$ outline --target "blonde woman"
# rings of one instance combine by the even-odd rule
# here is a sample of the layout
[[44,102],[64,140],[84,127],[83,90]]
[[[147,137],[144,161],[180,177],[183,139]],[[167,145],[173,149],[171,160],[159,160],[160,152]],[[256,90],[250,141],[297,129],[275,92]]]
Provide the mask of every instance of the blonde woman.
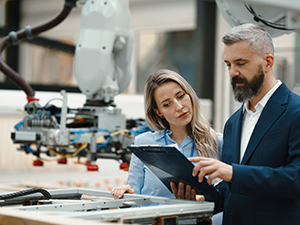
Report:
[[[155,144],[163,146],[168,145],[174,145],[187,157],[201,156],[219,158],[219,153],[223,143],[222,137],[217,135],[208,122],[203,116],[200,111],[199,100],[194,90],[184,78],[174,71],[163,69],[148,77],[146,84],[144,97],[145,99],[145,110],[147,125],[155,132],[146,132],[136,137],[134,145],[148,145]],[[128,176],[127,184],[120,187],[116,187],[111,190],[115,198],[121,198],[124,193],[132,193],[146,195],[174,198],[174,196],[162,182],[133,154],[132,155]],[[190,196],[191,199],[195,199],[195,194],[193,191],[193,196]]]

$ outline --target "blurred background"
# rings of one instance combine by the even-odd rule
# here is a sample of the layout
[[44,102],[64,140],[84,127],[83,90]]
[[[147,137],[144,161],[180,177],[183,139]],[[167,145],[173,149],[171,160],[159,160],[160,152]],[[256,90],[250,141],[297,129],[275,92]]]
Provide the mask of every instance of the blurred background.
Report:
[[[131,62],[132,76],[129,86],[126,91],[115,98],[115,103],[128,118],[144,118],[143,99],[143,92],[146,79],[151,74],[162,68],[166,68],[178,71],[193,87],[198,95],[204,115],[209,120],[216,131],[221,133],[225,122],[232,113],[239,107],[240,103],[235,102],[232,96],[229,76],[223,60],[221,37],[231,26],[225,21],[214,0],[130,0],[129,4],[131,15],[130,27],[134,35],[133,53]],[[102,159],[96,160],[99,167],[99,172],[86,172],[84,165],[78,165],[77,159],[68,162],[68,165],[60,165],[55,161],[47,163],[41,168],[32,166],[34,156],[17,151],[18,146],[13,144],[9,134],[14,131],[14,125],[24,117],[21,111],[26,103],[25,93],[21,91],[0,72],[0,183],[5,184],[17,183],[21,185],[31,184],[75,187],[78,186],[108,190],[115,185],[123,184],[127,177],[127,172],[119,169],[119,164],[116,160]],[[16,46],[11,46],[3,53],[3,57],[9,65],[21,75],[38,93],[41,103],[60,95],[60,90],[65,89],[68,94],[68,107],[80,107],[84,104],[85,98],[80,92],[74,74],[74,50],[72,46],[76,45],[80,25],[81,7],[78,3],[66,20],[54,28],[39,35],[39,39],[35,39],[30,42],[25,41]],[[12,30],[16,31],[29,25],[33,26],[42,23],[55,15],[61,9],[64,0],[0,0],[0,37],[4,37]],[[275,52],[274,74],[292,90],[300,80],[300,43],[299,33],[293,32],[274,38]]]

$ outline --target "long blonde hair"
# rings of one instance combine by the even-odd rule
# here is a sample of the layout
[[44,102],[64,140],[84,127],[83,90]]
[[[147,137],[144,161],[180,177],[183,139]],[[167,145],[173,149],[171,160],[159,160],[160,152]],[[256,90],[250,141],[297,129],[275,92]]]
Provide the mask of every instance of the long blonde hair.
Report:
[[188,127],[188,132],[189,136],[193,139],[195,143],[195,147],[201,156],[210,157],[219,157],[218,148],[218,144],[217,135],[215,131],[211,128],[210,124],[207,120],[202,114],[200,110],[200,105],[199,100],[194,90],[184,78],[174,71],[163,69],[149,76],[146,83],[144,92],[145,104],[145,108],[146,120],[149,127],[153,130],[163,130],[169,128],[169,124],[167,120],[158,116],[154,110],[158,108],[154,96],[155,90],[163,84],[170,82],[175,82],[190,96],[193,109],[193,114],[192,119]]

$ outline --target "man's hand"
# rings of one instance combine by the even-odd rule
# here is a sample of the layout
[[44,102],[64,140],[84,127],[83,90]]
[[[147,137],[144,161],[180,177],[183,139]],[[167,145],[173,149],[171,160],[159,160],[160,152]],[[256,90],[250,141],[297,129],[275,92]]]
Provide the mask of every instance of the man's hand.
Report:
[[230,182],[232,181],[233,171],[233,169],[231,165],[222,162],[218,160],[213,158],[201,157],[192,157],[187,159],[192,162],[198,162],[198,164],[194,167],[192,175],[196,176],[200,170],[200,172],[198,176],[198,181],[201,183],[206,175],[208,175],[207,181],[211,186],[213,179],[218,178],[219,178],[225,181]]

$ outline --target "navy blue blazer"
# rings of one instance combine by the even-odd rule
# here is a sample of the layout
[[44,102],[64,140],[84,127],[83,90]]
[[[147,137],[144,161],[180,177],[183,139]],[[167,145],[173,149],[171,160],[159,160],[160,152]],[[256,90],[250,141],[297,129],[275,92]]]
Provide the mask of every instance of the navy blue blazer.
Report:
[[221,194],[220,198],[216,203],[215,212],[224,211],[223,220],[223,224],[246,225],[262,224],[279,225],[293,225],[300,224],[300,97],[292,92],[282,83],[269,100],[264,108],[260,117],[254,129],[245,153],[241,163],[240,162],[240,149],[241,129],[243,106],[232,115],[226,123],[224,130],[224,142],[222,154],[222,161],[233,166],[233,177],[231,183],[221,182],[217,187]]

